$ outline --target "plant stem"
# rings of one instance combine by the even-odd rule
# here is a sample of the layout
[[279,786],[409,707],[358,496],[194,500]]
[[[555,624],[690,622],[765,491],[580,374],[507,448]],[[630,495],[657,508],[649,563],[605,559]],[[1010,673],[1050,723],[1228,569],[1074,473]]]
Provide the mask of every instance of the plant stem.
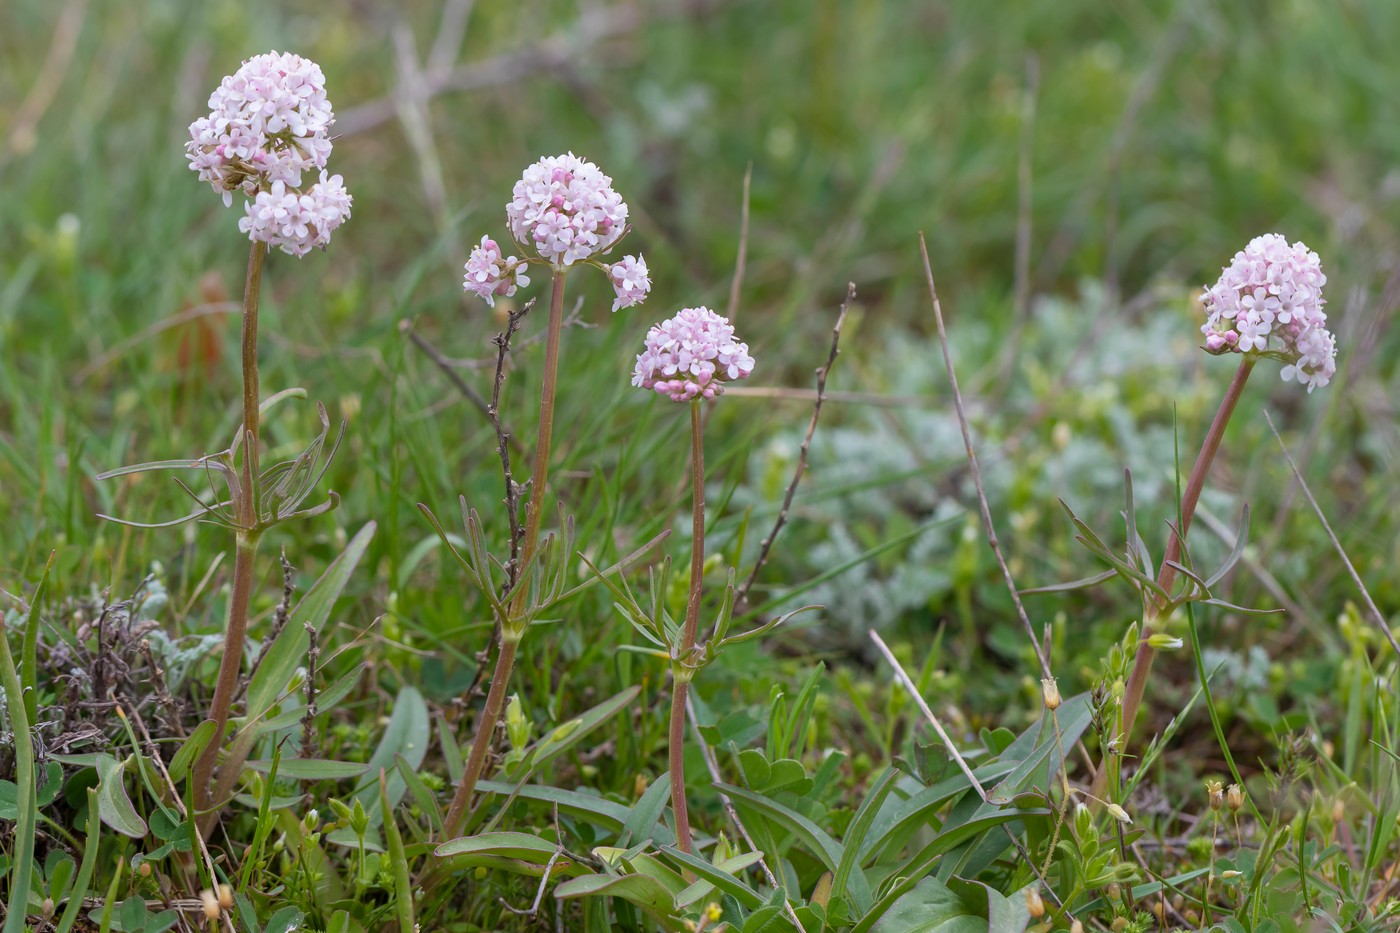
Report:
[[[243,423],[239,440],[242,444],[243,468],[236,506],[239,529],[236,538],[236,554],[231,596],[220,668],[208,718],[217,724],[216,732],[195,763],[192,773],[197,811],[208,811],[212,809],[211,780],[237,688],[241,669],[251,594],[254,583],[254,561],[261,533],[258,525],[256,481],[259,428],[259,388],[257,338],[260,284],[267,244],[255,240],[251,247],[245,282],[242,334]],[[203,832],[212,826],[215,815],[211,812],[198,818]]]
[[[1182,552],[1182,542],[1187,534],[1210,468],[1222,441],[1225,430],[1240,398],[1255,361],[1254,357],[1245,355],[1219,407],[1191,472],[1181,500],[1178,529],[1170,536],[1157,582],[1169,594],[1178,573],[1168,562],[1179,562]],[[1143,695],[1156,651],[1148,643],[1149,630],[1170,606],[1170,602],[1151,605],[1141,634],[1133,668],[1126,686],[1120,714],[1120,734],[1126,747]],[[1101,765],[1100,775],[1106,770]]]
[[[443,839],[451,839],[457,835],[468,815],[476,784],[483,774],[487,757],[504,701],[518,646],[524,630],[511,631],[524,612],[529,588],[528,583],[521,578],[508,610],[509,618],[500,621],[501,642],[486,704],[478,721],[470,753],[443,827]],[[550,313],[547,329],[545,367],[541,391],[540,414],[525,532],[519,567],[528,565],[537,549],[547,482],[557,381],[557,368],[563,317],[565,271],[561,269],[553,273]]]
[[[25,699],[25,688],[21,683],[8,643],[7,629],[0,615],[0,683],[6,695],[9,725],[13,741],[18,812],[16,822],[8,904],[4,933],[22,933],[26,930],[27,900],[35,863],[36,818],[38,810],[36,795],[35,756]],[[37,611],[31,611],[28,626],[38,625]],[[36,685],[28,685],[32,691]]]
[[673,664],[673,688],[669,735],[669,770],[673,811],[675,816],[679,849],[689,854],[693,851],[686,795],[684,768],[684,728],[686,704],[689,684],[694,671],[690,666],[690,657],[696,641],[703,581],[705,521],[703,440],[703,423],[700,400],[691,401],[691,432],[693,499],[693,529],[689,592],[681,643]]

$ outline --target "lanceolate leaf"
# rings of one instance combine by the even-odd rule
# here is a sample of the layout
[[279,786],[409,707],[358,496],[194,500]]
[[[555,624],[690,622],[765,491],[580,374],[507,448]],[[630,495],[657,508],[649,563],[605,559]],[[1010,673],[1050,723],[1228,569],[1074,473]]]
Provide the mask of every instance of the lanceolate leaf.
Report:
[[264,654],[249,686],[247,694],[247,714],[250,721],[263,715],[283,696],[309,645],[309,639],[304,626],[309,624],[318,631],[324,626],[336,601],[341,594],[366,550],[375,530],[375,522],[368,522],[353,538],[296,606],[282,631],[272,643],[264,648]]

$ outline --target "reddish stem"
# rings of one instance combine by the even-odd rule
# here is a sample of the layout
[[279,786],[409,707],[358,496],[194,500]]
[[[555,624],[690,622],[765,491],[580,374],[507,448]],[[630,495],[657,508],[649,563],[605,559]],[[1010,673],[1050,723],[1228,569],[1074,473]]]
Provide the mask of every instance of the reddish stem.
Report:
[[699,399],[691,402],[691,429],[693,504],[693,528],[689,591],[681,644],[673,663],[673,690],[669,729],[669,768],[673,811],[675,815],[679,848],[686,853],[692,853],[692,843],[686,796],[684,769],[684,728],[688,687],[693,673],[690,657],[696,641],[703,582],[705,521],[703,441],[703,422]]

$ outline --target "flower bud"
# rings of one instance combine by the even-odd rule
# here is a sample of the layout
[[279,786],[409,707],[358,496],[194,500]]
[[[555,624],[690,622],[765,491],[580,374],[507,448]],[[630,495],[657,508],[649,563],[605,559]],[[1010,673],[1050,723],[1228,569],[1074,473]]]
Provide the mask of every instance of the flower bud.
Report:
[[1033,919],[1038,919],[1044,916],[1046,909],[1041,895],[1036,887],[1030,887],[1026,889],[1025,898],[1028,910]]
[[1174,650],[1182,648],[1184,643],[1181,638],[1172,636],[1165,633],[1158,632],[1150,635],[1147,640],[1149,646],[1156,650]]
[[1076,837],[1081,841],[1091,838],[1093,829],[1093,816],[1088,807],[1082,803],[1077,803],[1074,817],[1074,825]]
[[1058,709],[1062,701],[1058,685],[1056,680],[1052,678],[1041,679],[1042,695],[1045,708],[1052,711]]
[[54,900],[50,897],[46,897],[41,905],[41,914],[46,919],[52,916],[55,911],[56,907]]
[[148,861],[142,861],[139,865],[137,869],[139,875],[144,878],[149,877],[152,873],[152,869]]
[[1226,804],[1231,811],[1238,811],[1244,806],[1244,793],[1241,787],[1237,784],[1231,784],[1226,791]]
[[1106,808],[1109,814],[1122,823],[1126,825],[1131,825],[1133,821],[1129,815],[1122,807],[1115,803],[1109,803]]

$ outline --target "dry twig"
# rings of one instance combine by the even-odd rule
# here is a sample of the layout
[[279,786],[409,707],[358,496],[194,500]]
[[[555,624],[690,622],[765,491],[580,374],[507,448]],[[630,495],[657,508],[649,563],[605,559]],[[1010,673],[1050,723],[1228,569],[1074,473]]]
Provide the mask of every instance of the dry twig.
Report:
[[1400,658],[1400,646],[1390,628],[1385,616],[1381,613],[1316,500],[1278,432],[1269,414],[1265,411],[1264,416],[1282,451],[1301,489],[1316,515],[1361,595],[1375,623]]
[[972,441],[969,424],[958,385],[944,322],[924,238],[921,232],[920,237],[921,253],[934,312],[937,329],[954,400],[955,407],[979,504],[981,517],[985,532],[1020,619],[1039,662],[1043,678],[1053,677],[1048,659],[1037,638],[1001,549],[992,519]]
[[792,479],[787,488],[782,506],[772,529],[761,543],[759,555],[750,574],[737,591],[735,597],[736,608],[746,603],[747,597],[759,574],[769,558],[773,544],[786,522],[797,488],[804,476],[810,447],[825,398],[825,387],[830,370],[838,355],[841,330],[850,306],[857,298],[854,282],[848,284],[846,296],[840,306],[837,320],[833,328],[831,348],[826,363],[816,370],[817,386],[813,409],[806,434],[801,446],[797,465]]

